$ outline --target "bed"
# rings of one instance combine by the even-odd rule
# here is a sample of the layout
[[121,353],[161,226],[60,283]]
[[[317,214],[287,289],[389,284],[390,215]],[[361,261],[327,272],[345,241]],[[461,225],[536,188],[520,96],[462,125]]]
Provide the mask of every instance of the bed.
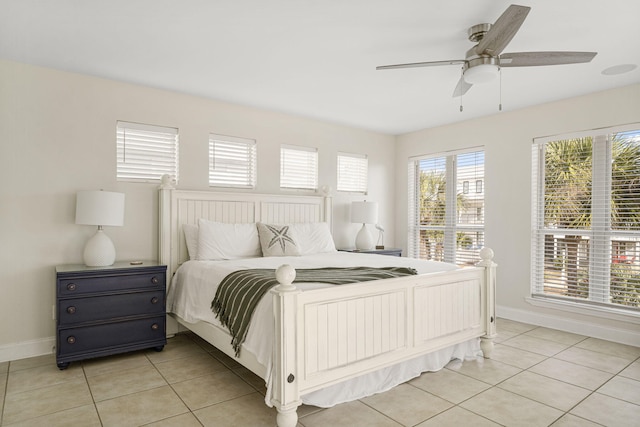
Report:
[[[376,384],[381,392],[401,381],[395,372],[402,372],[405,381],[423,371],[440,369],[453,358],[462,358],[474,353],[478,345],[486,359],[491,356],[495,334],[495,269],[490,248],[481,250],[481,260],[476,267],[428,270],[423,264],[418,267],[419,274],[340,286],[292,283],[298,268],[310,268],[317,265],[346,266],[413,265],[412,259],[331,251],[300,256],[240,258],[230,261],[190,261],[184,229],[205,221],[218,224],[296,224],[331,228],[332,199],[329,195],[307,196],[181,190],[164,181],[159,190],[159,259],[168,269],[168,277],[172,278],[167,300],[170,318],[201,337],[264,379],[267,385],[266,403],[276,407],[278,427],[294,427],[297,423],[297,408],[302,402],[322,406],[358,398],[343,391],[351,389],[349,384]],[[257,330],[253,321],[239,353],[232,347],[229,332],[213,319],[209,308],[211,292],[205,296],[181,292],[188,277],[203,278],[206,270],[215,269],[217,264],[225,267],[216,273],[220,277],[233,270],[248,268],[276,268],[277,285],[261,299],[254,316],[268,316],[271,320],[258,322],[268,328]],[[200,316],[180,307],[180,298],[199,301],[207,306]]]

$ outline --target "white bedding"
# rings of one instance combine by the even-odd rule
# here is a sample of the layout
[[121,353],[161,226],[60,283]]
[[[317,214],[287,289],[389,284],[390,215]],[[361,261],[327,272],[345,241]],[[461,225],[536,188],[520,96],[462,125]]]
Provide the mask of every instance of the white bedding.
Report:
[[[222,327],[210,308],[218,284],[227,275],[235,270],[255,268],[276,268],[286,263],[296,268],[339,267],[364,266],[369,267],[413,267],[421,274],[452,270],[458,268],[453,265],[439,262],[384,256],[373,254],[362,254],[343,252],[331,252],[312,255],[289,257],[271,257],[251,258],[222,261],[187,261],[176,272],[167,296],[167,310],[190,323],[202,321]],[[328,407],[384,391],[419,375],[423,372],[439,370],[454,358],[461,359],[474,357],[480,354],[479,339],[474,339],[467,342],[388,368],[321,390],[301,396],[304,403],[321,407]],[[269,319],[273,317],[271,295],[267,294],[258,305],[241,351],[248,351],[254,354],[259,363],[266,367],[268,392],[265,398],[268,405],[271,385],[270,373],[271,369],[273,326],[273,321],[255,321],[255,319]],[[302,283],[295,285],[300,289],[305,290],[331,286],[326,284]]]

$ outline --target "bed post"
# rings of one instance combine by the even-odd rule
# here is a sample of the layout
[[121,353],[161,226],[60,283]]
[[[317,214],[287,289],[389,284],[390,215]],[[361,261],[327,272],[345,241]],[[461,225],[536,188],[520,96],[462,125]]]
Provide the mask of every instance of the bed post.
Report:
[[481,338],[481,349],[485,358],[490,359],[494,348],[493,340],[496,336],[495,294],[496,290],[496,270],[497,264],[493,262],[494,251],[485,247],[480,250],[481,261],[476,265],[485,268],[484,277],[484,284],[486,287],[486,296],[485,307],[486,311],[485,322],[485,329],[486,333]]
[[273,388],[271,400],[277,411],[277,427],[295,427],[298,421],[297,408],[301,403],[298,384],[299,380],[297,370],[297,344],[296,340],[297,328],[297,296],[301,291],[292,283],[296,275],[295,269],[289,265],[283,265],[276,270],[276,278],[280,284],[271,290],[273,297],[273,305],[275,321],[274,359]]

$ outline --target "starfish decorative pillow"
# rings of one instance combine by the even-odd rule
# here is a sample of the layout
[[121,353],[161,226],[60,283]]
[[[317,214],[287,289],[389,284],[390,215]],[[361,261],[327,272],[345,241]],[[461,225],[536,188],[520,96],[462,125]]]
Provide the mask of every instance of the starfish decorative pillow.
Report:
[[260,240],[263,256],[267,257],[272,256],[296,256],[300,255],[300,250],[294,238],[288,225],[276,225],[260,223],[257,223],[258,232]]

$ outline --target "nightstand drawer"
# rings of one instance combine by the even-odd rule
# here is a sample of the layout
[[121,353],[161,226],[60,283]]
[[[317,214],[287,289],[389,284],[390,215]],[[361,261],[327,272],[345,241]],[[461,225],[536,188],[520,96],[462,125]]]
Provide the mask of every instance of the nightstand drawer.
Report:
[[98,277],[92,277],[88,276],[60,279],[58,282],[58,296],[70,296],[82,294],[106,292],[113,292],[131,289],[152,288],[163,289],[164,287],[166,273],[162,272],[150,272],[152,273],[120,275],[105,275]]
[[100,296],[92,297],[61,299],[58,303],[58,319],[61,326],[71,325],[86,322],[93,322],[108,319],[116,319],[129,316],[158,315],[165,313],[165,304],[164,302],[165,294],[163,290],[151,292],[142,292]]
[[91,353],[100,353],[107,349],[115,354],[119,348],[134,345],[141,348],[152,346],[154,341],[164,346],[165,339],[165,326],[166,316],[162,316],[91,326],[63,329],[59,330],[58,337],[59,348],[57,349],[58,355],[63,355],[70,358],[86,352],[87,357],[91,357]]

